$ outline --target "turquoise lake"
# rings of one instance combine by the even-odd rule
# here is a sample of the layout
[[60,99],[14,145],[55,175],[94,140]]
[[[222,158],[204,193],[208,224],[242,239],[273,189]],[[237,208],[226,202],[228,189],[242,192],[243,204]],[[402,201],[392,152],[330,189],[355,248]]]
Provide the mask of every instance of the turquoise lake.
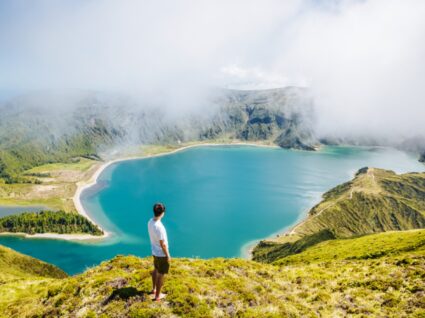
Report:
[[153,158],[124,161],[109,166],[100,176],[97,185],[85,191],[82,197],[83,205],[94,220],[113,233],[112,237],[100,242],[74,242],[46,239],[28,239],[10,236],[0,236],[0,243],[27,254],[57,265],[70,274],[78,273],[118,254],[151,255],[146,223],[152,217],[152,204],[160,200],[166,205],[167,211],[163,222],[168,232],[171,254],[175,257],[240,257],[250,243],[277,233],[291,226],[306,215],[308,209],[320,200],[321,194],[340,183],[350,180],[359,168],[369,166],[390,169],[398,172],[423,171],[424,167],[414,156],[389,148],[343,147],[326,147],[316,152],[293,151],[284,149],[243,146],[213,146],[191,148],[177,153]]

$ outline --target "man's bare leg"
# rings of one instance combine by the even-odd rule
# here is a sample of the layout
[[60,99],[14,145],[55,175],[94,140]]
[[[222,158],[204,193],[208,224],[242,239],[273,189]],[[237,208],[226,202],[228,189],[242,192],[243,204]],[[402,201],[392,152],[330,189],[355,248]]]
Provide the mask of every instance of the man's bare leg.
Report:
[[157,270],[155,269],[151,272],[152,280],[152,286],[153,284],[152,293],[154,294],[156,290],[157,274],[158,276]]
[[156,300],[160,299],[161,291],[162,285],[163,287],[164,278],[164,274],[157,273],[156,278],[156,285],[155,298]]

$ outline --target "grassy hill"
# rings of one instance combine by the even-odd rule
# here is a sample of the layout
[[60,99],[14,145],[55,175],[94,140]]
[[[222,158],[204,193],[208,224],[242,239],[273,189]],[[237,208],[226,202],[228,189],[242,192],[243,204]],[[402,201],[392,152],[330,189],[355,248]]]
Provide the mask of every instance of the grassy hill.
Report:
[[12,279],[41,277],[48,278],[62,278],[68,276],[63,271],[52,265],[38,260],[34,258],[21,254],[7,247],[0,246],[0,281],[3,283]]
[[[34,298],[40,297],[45,294],[46,289],[48,285],[61,279],[68,277],[66,273],[54,266],[25,255],[16,252],[6,247],[0,246],[0,317],[21,317],[20,313],[25,311],[26,303],[33,302]],[[8,306],[13,303],[12,307]]]
[[253,253],[254,259],[259,261],[272,262],[282,257],[302,251],[307,247],[323,241],[338,238],[345,238],[367,234],[388,231],[413,229],[425,227],[425,173],[410,173],[398,175],[391,171],[372,168],[363,168],[358,172],[353,180],[338,186],[325,193],[322,201],[311,209],[306,220],[300,223],[286,234],[273,239],[264,240],[255,247]]
[[[164,286],[168,298],[161,303],[153,303],[147,295],[151,287],[150,271],[153,261],[149,258],[139,258],[132,256],[119,256],[76,276],[66,277],[52,266],[52,273],[57,273],[58,278],[41,278],[34,273],[21,278],[21,269],[17,270],[17,278],[9,277],[3,279],[0,300],[0,316],[11,317],[172,317],[180,316],[189,317],[340,317],[350,316],[423,317],[425,313],[425,230],[381,233],[353,239],[337,240],[321,243],[293,256],[288,257],[272,264],[266,264],[240,259],[173,259],[171,272]],[[17,254],[7,248],[0,259]],[[1,271],[5,267],[13,268],[15,264],[0,262]]]

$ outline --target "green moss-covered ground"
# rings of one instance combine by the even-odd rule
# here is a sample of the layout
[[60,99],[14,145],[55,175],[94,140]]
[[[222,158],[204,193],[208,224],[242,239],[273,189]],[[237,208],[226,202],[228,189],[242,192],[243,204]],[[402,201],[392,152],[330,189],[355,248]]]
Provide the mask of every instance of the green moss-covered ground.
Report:
[[398,175],[391,171],[373,168],[361,168],[353,180],[335,187],[323,195],[323,200],[309,211],[308,218],[294,227],[291,231],[277,238],[262,241],[253,249],[253,256],[255,260],[266,262],[272,262],[292,254],[298,253],[308,247],[324,241],[340,238],[348,238],[373,233],[425,228],[425,173],[410,173]]
[[[130,256],[120,256],[88,270],[82,274],[66,278],[41,278],[35,275],[25,278],[5,279],[0,287],[1,292],[0,313],[6,317],[219,317],[363,317],[371,316],[388,317],[423,317],[425,313],[425,251],[424,246],[425,230],[375,234],[348,240],[336,240],[317,244],[296,255],[285,258],[274,264],[266,264],[240,259],[172,259],[172,268],[164,287],[167,297],[163,303],[154,303],[147,295],[151,287],[150,271],[152,266],[152,259]],[[12,298],[6,297],[12,289],[16,296]],[[27,286],[34,290],[29,294]]]

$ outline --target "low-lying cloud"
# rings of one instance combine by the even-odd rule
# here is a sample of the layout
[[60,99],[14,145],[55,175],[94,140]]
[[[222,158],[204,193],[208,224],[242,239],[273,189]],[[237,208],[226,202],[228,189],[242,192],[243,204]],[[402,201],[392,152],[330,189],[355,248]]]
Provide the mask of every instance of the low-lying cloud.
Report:
[[397,1],[393,0],[339,1],[335,0],[249,1],[176,1],[172,2],[152,1],[10,1],[0,3],[0,90],[91,89],[107,92],[120,92],[140,96],[144,102],[153,105],[165,105],[171,113],[180,113],[184,110],[201,109],[211,88],[224,87],[248,89],[260,89],[285,86],[298,86],[309,87],[314,97],[318,121],[315,128],[320,136],[371,136],[383,138],[402,138],[425,135],[425,59],[425,2],[420,0]]

